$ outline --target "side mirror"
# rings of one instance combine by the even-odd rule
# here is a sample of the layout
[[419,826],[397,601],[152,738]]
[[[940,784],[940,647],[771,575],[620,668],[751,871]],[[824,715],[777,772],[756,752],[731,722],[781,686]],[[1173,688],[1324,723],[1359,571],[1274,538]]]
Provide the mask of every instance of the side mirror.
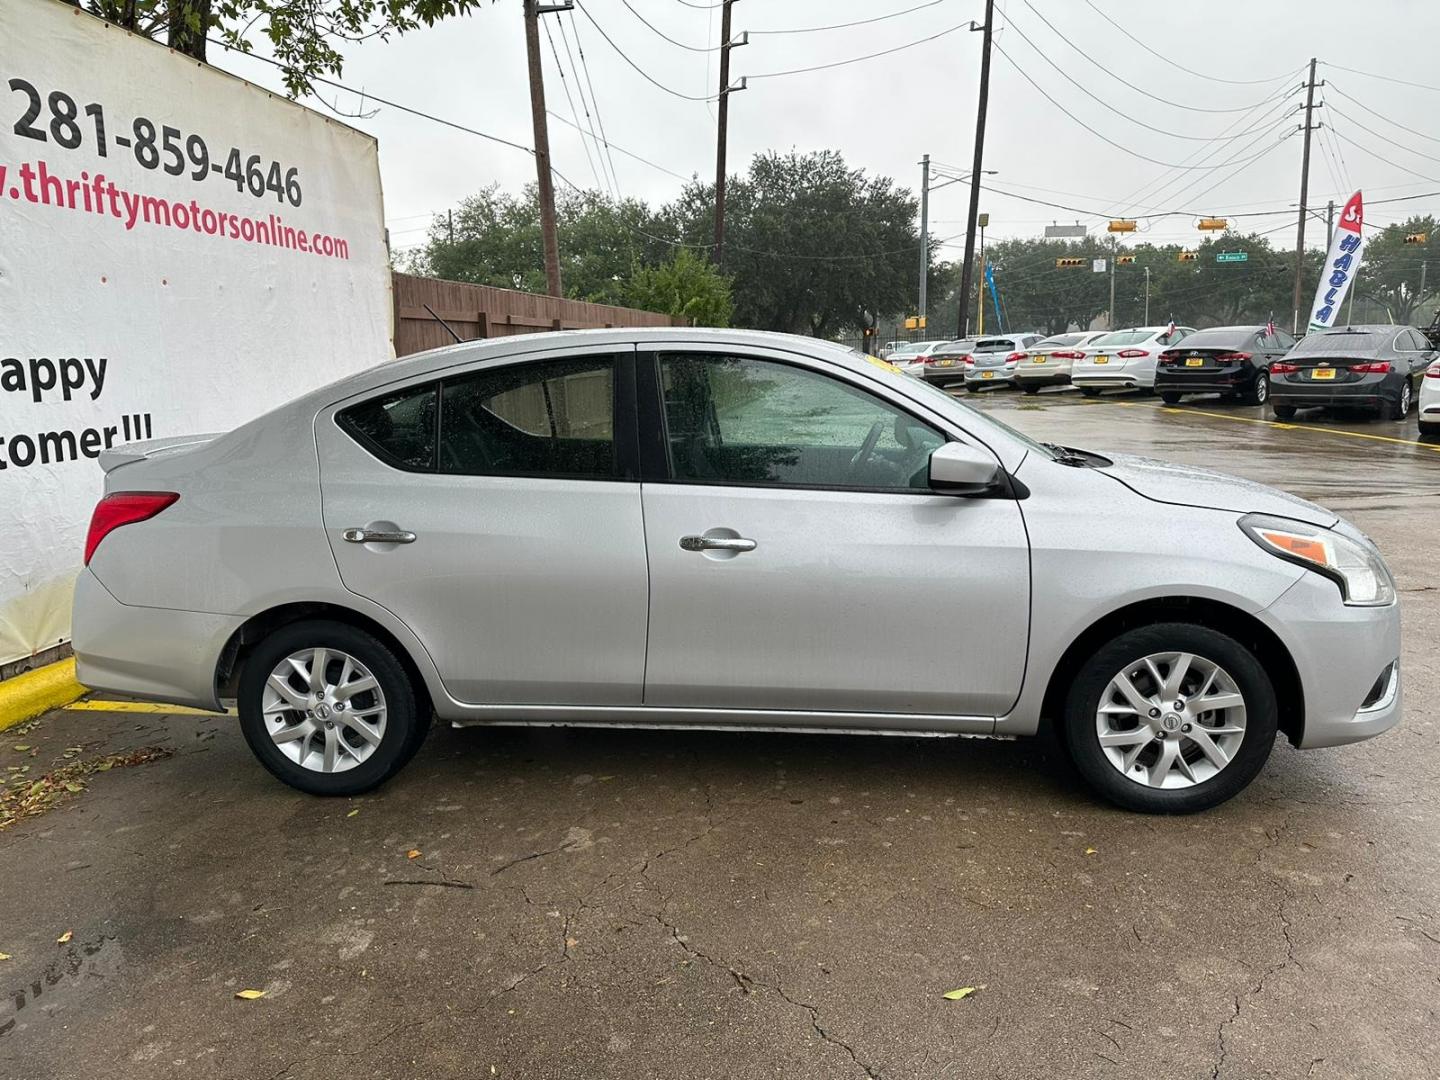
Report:
[[977,496],[989,494],[1000,486],[1002,474],[1000,466],[988,452],[957,442],[948,442],[934,450],[929,458],[928,483],[931,490],[938,493],[960,496]]

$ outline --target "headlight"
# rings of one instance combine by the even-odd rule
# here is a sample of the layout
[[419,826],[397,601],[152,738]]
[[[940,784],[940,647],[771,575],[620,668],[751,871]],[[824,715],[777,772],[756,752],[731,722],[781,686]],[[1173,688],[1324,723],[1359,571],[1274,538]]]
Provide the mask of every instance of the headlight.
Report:
[[1336,582],[1345,604],[1353,606],[1383,606],[1393,603],[1396,595],[1393,580],[1378,552],[1333,531],[1291,520],[1260,515],[1247,515],[1238,522],[1242,530],[1261,547],[1275,555],[1324,575]]

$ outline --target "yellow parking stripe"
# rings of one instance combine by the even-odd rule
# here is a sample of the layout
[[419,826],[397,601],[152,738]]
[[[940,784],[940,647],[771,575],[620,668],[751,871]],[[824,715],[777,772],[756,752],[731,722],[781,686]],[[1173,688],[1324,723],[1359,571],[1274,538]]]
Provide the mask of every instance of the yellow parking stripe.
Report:
[[1173,415],[1192,415],[1268,426],[1280,430],[1290,430],[1310,432],[1364,439],[1414,447],[1433,452],[1440,452],[1440,445],[1431,445],[1415,440],[1350,431],[1313,423],[1298,424],[1176,406],[1156,405],[1139,402],[1091,402],[1098,404],[1116,404],[1131,407],[1150,407]]
[[64,707],[68,711],[86,711],[195,716],[236,716],[236,712],[232,710],[222,713],[171,705],[144,702],[95,700],[76,701]]

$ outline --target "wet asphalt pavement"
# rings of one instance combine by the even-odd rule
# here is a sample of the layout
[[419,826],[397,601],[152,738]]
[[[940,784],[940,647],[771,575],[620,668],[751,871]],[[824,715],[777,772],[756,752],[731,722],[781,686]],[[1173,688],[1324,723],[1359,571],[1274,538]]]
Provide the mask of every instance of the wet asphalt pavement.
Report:
[[0,765],[45,768],[145,746],[174,749],[166,760],[94,773],[50,812],[0,831],[0,1077],[566,1078],[1427,1077],[1440,1073],[1440,755],[1437,746],[1440,453],[1415,443],[1415,421],[1263,424],[1261,411],[1206,401],[1171,410],[1138,395],[1087,403],[1072,393],[992,393],[978,404],[1040,439],[1195,462],[1286,488],[1344,512],[1380,543],[1403,591],[1408,716],[1402,727],[1369,744],[1300,754],[1283,742],[1249,791],[1209,814],[1176,819],[1133,816],[1094,802],[1047,743],[680,733],[435,729],[418,759],[384,790],[356,800],[320,801],[279,786],[253,762],[231,719],[64,710],[0,737]]

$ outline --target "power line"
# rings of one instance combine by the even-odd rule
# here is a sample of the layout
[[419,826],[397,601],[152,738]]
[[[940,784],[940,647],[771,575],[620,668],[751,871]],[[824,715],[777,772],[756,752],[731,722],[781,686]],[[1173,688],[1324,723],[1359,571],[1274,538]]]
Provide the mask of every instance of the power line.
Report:
[[654,78],[634,61],[615,43],[584,6],[577,1],[576,7],[617,54],[633,69],[650,83],[665,92],[680,99],[692,101],[714,101],[717,95],[691,95],[675,90]]
[[751,35],[777,35],[811,33],[852,27],[885,21],[946,2],[946,0],[927,0],[927,2],[892,13],[844,23],[820,26],[784,29],[773,29],[749,30]]
[[[1150,157],[1140,153],[1104,135],[1083,121],[1043,89],[997,42],[994,47],[1026,81],[1030,83],[1041,95],[1073,121],[1108,144],[1135,158],[1169,168],[1181,168],[1185,166]],[[1187,167],[1194,170],[1210,170],[1227,167],[1219,164],[1195,164]]]
[[[575,40],[576,49],[580,59],[580,67],[584,77],[595,116],[595,122],[598,126],[600,142],[604,149],[604,156],[617,192],[620,187],[610,151],[610,145],[591,77],[579,32],[578,25],[574,25],[572,16],[572,29]],[[569,41],[565,31],[565,22],[561,20],[559,26],[568,51]],[[592,138],[595,133],[592,127]]]
[[1332,113],[1339,116],[1363,131],[1391,145],[1432,162],[1440,163],[1440,158],[1435,157],[1412,149],[1404,144],[1398,142],[1368,127],[1337,108],[1333,104],[1328,107]]
[[671,44],[688,51],[700,53],[715,52],[717,47],[710,46],[704,47],[692,46],[679,41],[666,34],[651,23],[632,6],[629,0],[621,0],[622,4],[638,19],[648,28],[657,35]]
[[896,53],[939,39],[962,29],[967,29],[972,24],[968,21],[905,44],[877,52],[847,59],[808,67],[747,75],[748,79],[764,79],[831,69]]
[[703,10],[714,10],[720,8],[723,4],[723,0],[713,3],[697,3],[690,0],[675,0],[684,6],[694,9]]
[[[579,117],[569,88],[569,84],[550,30],[548,21],[544,21],[543,24],[547,41],[550,46],[560,80],[572,114],[576,122],[572,126],[579,128],[578,121]],[[590,170],[596,182],[597,187],[601,185],[600,170],[597,170],[589,144],[585,141],[582,129],[582,144]],[[553,116],[557,115],[553,111],[547,109],[547,113]],[[608,175],[604,183],[609,186]]]
[[[1126,80],[1112,70],[1101,67],[1098,62],[1089,52],[1073,42],[1041,13],[1029,0],[1021,1],[1063,41],[1087,60],[1094,64],[1115,80],[1146,97],[1172,107],[1194,112],[1213,113],[1232,113],[1249,111],[1254,106],[1216,109],[1188,105],[1160,97]],[[1288,76],[1281,75],[1275,79],[1262,80],[1266,82],[1275,82]]]
[[1272,77],[1253,80],[1237,80],[1215,76],[1184,67],[1162,50],[1154,48],[1133,35],[1123,26],[1089,0],[1085,0],[1088,6],[1133,42],[1153,55],[1165,56],[1167,65],[1195,76],[1216,82],[1237,85],[1258,85],[1280,81],[1291,76],[1294,71]]
[[[608,149],[622,154],[683,182],[687,182],[692,179],[624,148],[612,142],[607,144]],[[547,110],[553,118],[584,133],[584,129],[573,123],[557,113]]]
[[1368,113],[1410,134],[1435,142],[1440,142],[1440,138],[1433,135],[1429,135],[1401,124],[1389,117],[1370,108],[1360,101],[1341,90],[1332,83],[1327,82],[1326,87],[1328,91],[1332,92],[1349,101]]
[[1334,135],[1338,138],[1362,151],[1374,159],[1408,174],[1435,183],[1440,183],[1440,178],[1425,175],[1400,165],[1381,156],[1372,150],[1357,142],[1338,130],[1332,128]]
[[[1215,141],[1217,137],[1195,136],[1180,134],[1168,129],[1152,125],[1129,114],[1109,103],[1085,86],[1066,71],[1047,54],[1010,18],[1007,23],[1022,39],[1033,48],[1048,65],[1083,93],[1111,112],[1143,128],[1170,137],[1184,140],[1209,143]],[[1261,128],[1257,127],[1235,134],[1230,138],[1240,138]]]
[[1428,90],[1440,93],[1440,87],[1418,83],[1392,77],[1333,64],[1326,62],[1326,66],[1338,70],[1375,79],[1409,87]]

